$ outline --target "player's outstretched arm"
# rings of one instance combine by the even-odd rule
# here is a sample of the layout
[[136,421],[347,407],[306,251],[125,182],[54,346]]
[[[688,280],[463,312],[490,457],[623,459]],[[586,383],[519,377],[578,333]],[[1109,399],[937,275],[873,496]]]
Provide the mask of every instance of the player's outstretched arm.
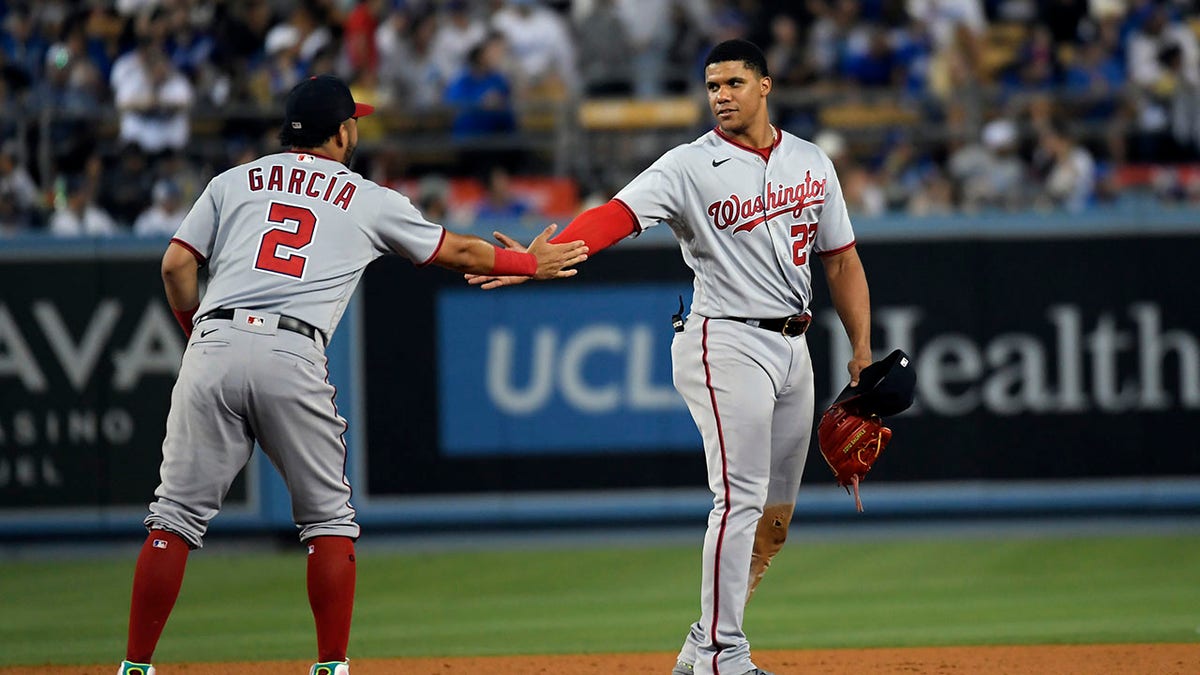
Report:
[[550,225],[525,249],[501,249],[477,237],[448,232],[433,261],[440,266],[470,275],[507,276],[518,276],[542,279],[564,278],[574,275],[577,271],[569,268],[587,260],[587,248],[583,241],[573,241],[560,243],[549,243],[548,238],[557,230],[557,225]]
[[[566,241],[582,240],[586,245],[589,253],[595,253],[614,244],[633,233],[638,225],[629,208],[614,200],[605,204],[586,210],[574,219],[556,239],[556,243]],[[486,290],[522,283],[529,277],[493,275],[477,275],[467,274],[466,279],[469,284],[480,286]],[[524,251],[520,244],[500,232],[493,232],[495,238],[509,250]]]
[[[541,279],[570,277],[577,273],[576,269],[564,269],[553,274],[547,274],[540,271],[534,275],[472,274],[463,275],[469,284],[481,286],[484,290],[488,290],[523,283],[531,278]],[[566,244],[585,244],[584,240],[560,243],[552,243],[548,240],[558,226],[552,223],[526,248],[517,241],[500,232],[493,232],[493,236],[505,247],[504,252],[528,252],[541,260],[545,252]],[[567,264],[566,267],[571,267],[586,260],[589,249],[586,245],[582,247],[583,254]]]

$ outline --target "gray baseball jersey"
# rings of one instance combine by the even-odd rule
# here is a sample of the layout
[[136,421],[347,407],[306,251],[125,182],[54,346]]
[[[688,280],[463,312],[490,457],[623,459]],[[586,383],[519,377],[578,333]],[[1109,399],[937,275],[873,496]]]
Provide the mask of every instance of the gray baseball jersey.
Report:
[[213,179],[192,208],[174,238],[208,261],[209,282],[197,316],[218,308],[249,307],[294,317],[322,330],[326,336],[332,334],[367,264],[385,253],[396,252],[421,265],[432,260],[445,233],[442,226],[427,221],[404,195],[369,181],[336,161],[309,154],[287,152],[270,155],[227,171]]
[[[173,240],[207,263],[210,277],[173,393],[164,442],[159,484],[145,524],[176,532],[197,548],[233,481],[250,458],[257,440],[286,483],[302,541],[320,535],[359,536],[345,471],[344,419],[338,416],[324,352],[325,342],[334,330],[368,262],[391,251],[424,265],[434,258],[446,231],[423,218],[405,196],[373,183],[336,161],[306,153],[273,154],[234,168],[214,178],[192,208]],[[293,329],[297,320],[321,331],[322,335],[306,335]],[[219,318],[205,318],[215,310],[223,310]]]
[[847,249],[855,241],[838,179],[829,158],[818,146],[781,131],[767,161],[757,150],[742,146],[713,130],[691,143],[669,150],[616,195],[616,199],[630,208],[643,230],[664,221],[675,233],[687,264],[696,273],[692,311],[706,317],[782,317],[804,311],[811,300],[810,251],[825,255]]
[[[691,315],[672,343],[673,379],[701,433],[714,500],[703,549],[701,615],[689,631],[678,658],[700,675],[740,675],[755,668],[741,623],[749,593],[785,537],[810,442],[814,409],[813,372],[804,334],[790,335],[732,318],[773,321],[808,311],[811,303],[811,256],[843,252],[855,244],[838,178],[829,158],[815,145],[779,130],[769,153],[738,144],[715,129],[691,143],[670,150],[616,195],[643,229],[664,221],[672,230],[695,277]],[[771,516],[764,537],[755,537],[765,509]]]

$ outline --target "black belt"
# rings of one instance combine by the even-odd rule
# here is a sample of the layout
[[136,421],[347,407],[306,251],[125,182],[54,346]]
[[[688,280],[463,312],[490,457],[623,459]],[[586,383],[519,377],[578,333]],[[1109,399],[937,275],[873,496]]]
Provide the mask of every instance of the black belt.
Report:
[[[315,340],[319,334],[324,344],[324,334],[310,324],[290,316],[280,315],[277,324],[279,328],[300,334]],[[219,319],[230,320],[234,318],[235,309],[218,309],[207,313],[196,320],[197,323],[210,319]]]
[[783,318],[767,319],[757,319],[737,317],[725,317],[731,320],[738,321],[753,326],[780,333],[785,336],[792,337],[803,335],[811,325],[811,315],[806,314],[798,314]]

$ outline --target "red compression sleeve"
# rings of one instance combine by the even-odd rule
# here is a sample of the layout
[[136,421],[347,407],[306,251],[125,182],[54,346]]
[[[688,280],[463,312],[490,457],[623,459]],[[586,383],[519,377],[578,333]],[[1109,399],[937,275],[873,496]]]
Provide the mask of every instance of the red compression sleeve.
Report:
[[495,247],[495,258],[492,270],[490,274],[498,276],[514,275],[519,276],[532,276],[536,274],[538,266],[537,258],[533,254],[508,250]]
[[637,221],[628,207],[618,200],[612,200],[604,204],[587,210],[578,216],[559,234],[553,238],[552,243],[560,243],[581,240],[585,242],[591,255],[614,244],[633,233],[637,227]]
[[190,339],[193,329],[193,320],[198,309],[198,306],[189,310],[183,311],[172,308],[172,311],[177,321],[183,330],[186,337]]

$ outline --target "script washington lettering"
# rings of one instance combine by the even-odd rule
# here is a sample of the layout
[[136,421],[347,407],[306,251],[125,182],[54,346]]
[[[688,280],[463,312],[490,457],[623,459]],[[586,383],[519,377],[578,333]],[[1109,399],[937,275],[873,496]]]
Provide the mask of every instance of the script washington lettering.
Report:
[[804,181],[794,186],[775,186],[768,181],[765,197],[757,194],[754,198],[743,198],[733,193],[726,199],[709,204],[707,212],[716,228],[722,231],[737,223],[734,232],[751,231],[758,225],[781,215],[790,213],[795,218],[799,218],[805,208],[824,203],[826,194],[826,179],[814,180],[810,172],[806,172]]

